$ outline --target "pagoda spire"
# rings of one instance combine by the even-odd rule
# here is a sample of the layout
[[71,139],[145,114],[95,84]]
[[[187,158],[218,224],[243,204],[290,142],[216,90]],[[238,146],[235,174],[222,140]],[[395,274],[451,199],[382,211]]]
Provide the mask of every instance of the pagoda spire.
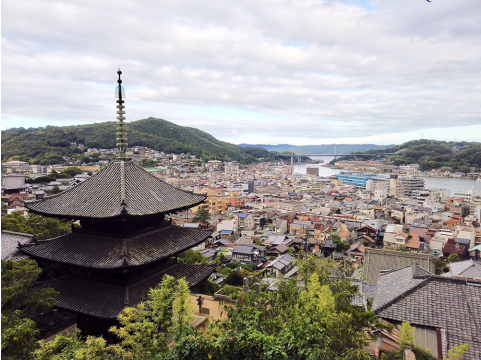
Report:
[[127,138],[126,133],[124,128],[125,124],[124,123],[125,118],[124,115],[126,113],[122,110],[126,107],[123,105],[125,97],[125,93],[123,88],[121,84],[122,84],[121,76],[122,72],[121,73],[120,67],[117,72],[118,76],[118,86],[116,89],[117,115],[118,113],[117,121],[118,119],[117,128],[117,146],[119,150],[119,158],[125,158],[125,153],[127,146]]

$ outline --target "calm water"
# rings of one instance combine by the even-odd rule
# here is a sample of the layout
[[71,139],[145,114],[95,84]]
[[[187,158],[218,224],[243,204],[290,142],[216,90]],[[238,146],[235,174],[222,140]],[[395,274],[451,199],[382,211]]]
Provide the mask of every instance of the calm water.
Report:
[[[477,182],[472,180],[457,178],[424,178],[425,182],[426,188],[431,188],[446,189],[450,190],[452,196],[457,191],[462,191],[473,188],[479,193],[481,193],[481,182]],[[319,167],[319,176],[326,177],[331,176],[339,173],[341,171],[337,169],[332,169],[321,166],[330,162],[335,157],[331,156],[312,156],[312,160],[323,160],[324,162],[320,164],[308,164],[294,165],[294,172],[302,174],[306,174],[306,167]]]

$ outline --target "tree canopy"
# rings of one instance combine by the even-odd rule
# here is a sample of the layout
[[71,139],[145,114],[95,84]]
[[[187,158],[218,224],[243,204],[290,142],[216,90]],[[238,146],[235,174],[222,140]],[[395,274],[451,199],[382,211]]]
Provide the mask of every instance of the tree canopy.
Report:
[[199,221],[201,222],[208,223],[211,217],[210,213],[209,212],[205,207],[199,206],[196,212],[196,214],[193,218],[192,221],[195,222]]
[[34,260],[25,259],[17,262],[1,260],[1,326],[1,343],[2,357],[6,359],[30,359],[30,353],[35,347],[36,343],[36,339],[39,334],[35,322],[28,317],[35,312],[52,307],[58,294],[55,290],[50,288],[32,289],[31,286],[38,278],[42,271]]
[[30,212],[26,218],[21,212],[13,212],[10,214],[2,214],[2,230],[31,234],[37,236],[38,239],[42,240],[59,236],[71,232],[72,221],[60,220],[31,213]]

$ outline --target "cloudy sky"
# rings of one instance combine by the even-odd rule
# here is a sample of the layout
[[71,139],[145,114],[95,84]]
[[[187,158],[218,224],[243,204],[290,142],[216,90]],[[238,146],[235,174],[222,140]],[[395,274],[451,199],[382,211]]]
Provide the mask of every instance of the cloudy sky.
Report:
[[481,141],[481,0],[348,0],[342,1],[298,0],[146,1],[122,0],[112,1],[2,0],[2,128],[71,125],[115,120],[115,102],[116,70],[120,64],[127,97],[126,114],[128,120],[136,120],[152,116],[206,131],[220,139],[234,143],[302,144],[346,143],[400,143],[421,137],[448,140]]

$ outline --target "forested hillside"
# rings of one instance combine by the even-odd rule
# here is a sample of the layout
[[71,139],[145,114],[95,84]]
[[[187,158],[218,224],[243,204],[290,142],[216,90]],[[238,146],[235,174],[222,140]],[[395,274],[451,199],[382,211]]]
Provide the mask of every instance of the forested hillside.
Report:
[[[15,156],[20,160],[36,163],[52,164],[60,162],[63,156],[75,156],[83,151],[71,143],[84,144],[86,148],[115,148],[115,142],[116,122],[105,122],[93,124],[59,127],[49,126],[42,128],[13,128],[2,132],[2,162]],[[180,126],[162,119],[150,118],[127,123],[126,127],[129,146],[144,146],[167,153],[189,153],[205,160],[216,158],[222,160],[237,160],[248,164],[258,158],[271,159],[272,154],[262,148],[243,148],[239,146],[218,140],[211,135],[194,128]]]
[[415,140],[389,148],[381,150],[371,150],[357,153],[359,154],[376,154],[372,158],[358,156],[357,158],[355,153],[348,156],[343,156],[332,162],[343,160],[354,160],[381,159],[387,157],[383,154],[395,153],[389,156],[389,161],[397,166],[415,163],[419,164],[422,171],[434,169],[449,168],[453,171],[459,171],[470,172],[469,167],[475,167],[481,170],[481,144],[477,143],[459,142],[451,142],[427,140]]

